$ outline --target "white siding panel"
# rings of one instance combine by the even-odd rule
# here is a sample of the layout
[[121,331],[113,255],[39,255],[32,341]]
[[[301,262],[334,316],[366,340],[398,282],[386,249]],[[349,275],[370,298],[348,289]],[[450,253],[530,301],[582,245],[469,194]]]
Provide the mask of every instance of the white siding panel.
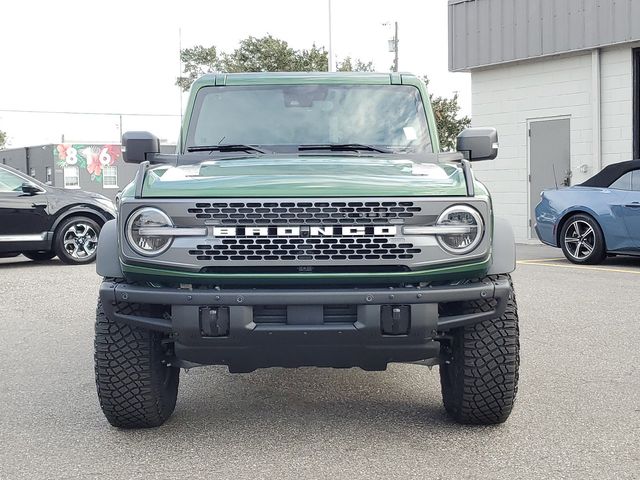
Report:
[[[571,166],[573,173],[573,183],[580,183],[596,173],[597,163],[593,153],[593,129],[592,55],[588,52],[564,56],[548,57],[528,62],[505,64],[486,69],[472,71],[472,121],[474,126],[495,126],[499,131],[500,151],[495,162],[479,162],[473,166],[476,176],[487,185],[493,196],[496,214],[505,217],[511,222],[518,241],[525,241],[529,238],[528,219],[528,120],[566,116],[570,116]],[[602,49],[601,54],[601,153],[603,165],[630,159],[632,154],[632,49],[640,43]],[[584,0],[585,8],[597,9],[603,7],[598,1]],[[601,23],[596,23],[586,35],[600,35]],[[582,1],[572,1],[568,7],[571,12],[582,5]],[[533,10],[540,8],[541,2],[535,1],[528,7]],[[587,166],[587,173],[580,172],[581,166]]]
[[632,82],[633,72],[631,46],[605,49],[601,52],[601,89],[602,93],[601,116],[602,138],[602,162],[604,166],[621,161],[630,160],[632,156],[633,145],[632,138],[632,101],[633,97]]
[[493,162],[479,162],[473,165],[476,176],[487,185],[493,196],[496,215],[503,216],[508,219],[513,227],[518,241],[526,241],[529,235],[528,222],[528,170],[527,166],[528,148],[527,120],[531,119],[571,115],[571,141],[577,140],[576,146],[572,145],[572,166],[576,167],[591,160],[592,147],[591,86],[591,54],[582,54],[574,56],[499,66],[486,70],[472,72],[473,126],[493,126],[498,129],[500,146],[499,157]]

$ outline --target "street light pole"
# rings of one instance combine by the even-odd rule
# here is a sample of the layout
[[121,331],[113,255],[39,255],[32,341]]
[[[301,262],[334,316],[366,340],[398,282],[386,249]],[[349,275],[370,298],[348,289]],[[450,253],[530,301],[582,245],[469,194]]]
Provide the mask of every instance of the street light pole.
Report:
[[335,71],[333,60],[332,36],[332,23],[331,4],[331,0],[328,0],[328,26],[329,30],[328,55],[328,71],[331,72]]
[[394,72],[398,72],[398,22],[396,21],[393,23],[395,24],[394,43]]

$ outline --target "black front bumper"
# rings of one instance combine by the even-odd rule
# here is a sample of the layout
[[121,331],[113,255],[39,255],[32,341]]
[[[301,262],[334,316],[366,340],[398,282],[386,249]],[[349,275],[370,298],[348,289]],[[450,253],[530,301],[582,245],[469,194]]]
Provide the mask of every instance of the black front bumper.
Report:
[[[434,339],[448,330],[501,316],[511,293],[509,282],[503,279],[451,286],[356,289],[252,289],[235,290],[154,288],[106,281],[100,286],[100,297],[106,314],[110,319],[135,326],[172,334],[177,364],[228,364],[230,371],[249,371],[259,368],[275,366],[306,366],[359,367],[370,370],[385,369],[388,362],[411,362],[437,357],[439,353],[439,342]],[[439,313],[439,306],[444,303],[494,299],[487,311],[446,317]],[[390,309],[403,312],[405,328],[391,332],[383,324]],[[203,326],[203,311],[208,315],[212,311],[224,318],[226,329],[221,332]]]

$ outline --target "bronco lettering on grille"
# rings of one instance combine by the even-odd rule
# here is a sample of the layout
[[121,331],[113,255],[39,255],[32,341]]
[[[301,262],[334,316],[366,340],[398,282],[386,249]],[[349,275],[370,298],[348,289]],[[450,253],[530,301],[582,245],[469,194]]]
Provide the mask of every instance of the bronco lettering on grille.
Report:
[[215,237],[257,236],[268,237],[327,237],[354,236],[396,236],[397,232],[397,226],[339,226],[335,227],[325,226],[288,226],[284,227],[214,227],[213,232]]

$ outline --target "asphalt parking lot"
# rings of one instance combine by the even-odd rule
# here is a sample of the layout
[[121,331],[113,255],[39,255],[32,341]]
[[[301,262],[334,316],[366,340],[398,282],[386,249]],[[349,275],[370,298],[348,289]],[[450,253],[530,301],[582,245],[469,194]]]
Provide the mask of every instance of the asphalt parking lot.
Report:
[[235,376],[218,367],[195,369],[181,376],[180,394],[174,416],[159,430],[121,431],[109,426],[100,411],[95,392],[92,353],[94,308],[99,280],[92,266],[64,266],[56,259],[39,265],[22,258],[0,260],[1,363],[0,368],[0,479],[102,478],[117,479],[142,478],[421,478],[640,478],[640,304],[639,300],[640,258],[615,258],[598,267],[574,267],[561,258],[560,251],[539,246],[519,246],[519,266],[514,275],[521,320],[522,365],[517,405],[508,423],[495,427],[465,427],[449,422],[442,407],[437,369],[413,365],[394,365],[385,372],[369,373],[359,370],[273,369]]

